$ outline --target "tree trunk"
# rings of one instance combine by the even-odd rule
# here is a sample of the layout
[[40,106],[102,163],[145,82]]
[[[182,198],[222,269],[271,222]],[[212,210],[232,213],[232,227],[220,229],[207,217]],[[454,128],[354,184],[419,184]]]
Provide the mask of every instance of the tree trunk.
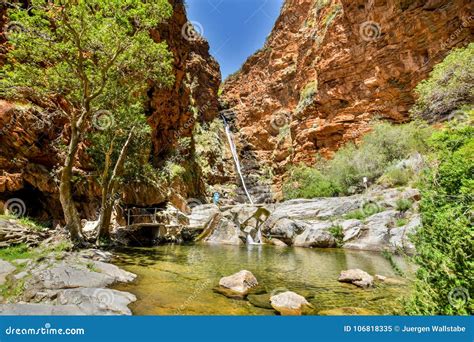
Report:
[[80,218],[73,199],[72,184],[72,171],[76,154],[77,152],[79,137],[77,130],[73,127],[73,123],[71,123],[71,140],[69,144],[67,156],[61,173],[59,195],[60,193],[60,200],[63,211],[66,227],[70,233],[72,241],[77,245],[81,245],[84,241],[82,233]]
[[[102,191],[101,211],[98,228],[97,243],[101,239],[110,239],[110,225],[113,208],[116,200],[118,188],[119,186],[118,177],[122,176],[124,169],[124,165],[129,145],[135,128],[132,127],[127,138],[127,139],[122,148],[109,180],[104,179]],[[106,170],[108,170],[108,165],[106,165]]]

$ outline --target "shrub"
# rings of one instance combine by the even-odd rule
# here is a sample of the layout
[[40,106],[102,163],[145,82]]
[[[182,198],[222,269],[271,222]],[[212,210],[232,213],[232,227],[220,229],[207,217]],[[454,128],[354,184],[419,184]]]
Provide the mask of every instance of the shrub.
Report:
[[433,150],[433,166],[423,179],[421,190],[422,196],[420,211],[423,225],[412,238],[417,252],[413,260],[418,266],[412,295],[405,303],[405,309],[408,314],[425,315],[472,315],[474,311],[474,263],[472,257],[474,253],[473,243],[474,239],[474,232],[472,228],[472,219],[474,184],[474,128],[469,126],[449,127],[442,131],[434,134],[431,143]]
[[283,186],[283,194],[286,199],[303,198],[326,197],[334,196],[338,191],[337,187],[322,174],[321,172],[314,168],[303,165],[298,165],[291,168],[290,169],[288,178]]
[[342,226],[338,225],[334,225],[330,227],[328,231],[334,237],[336,241],[337,247],[341,247],[343,245],[343,241],[344,237],[343,230]]
[[411,200],[401,198],[396,201],[396,210],[400,212],[405,212],[409,210],[412,207],[413,203]]
[[360,186],[363,177],[367,177],[369,181],[373,181],[379,177],[396,163],[407,158],[415,152],[423,152],[427,149],[426,142],[432,131],[429,127],[422,125],[418,122],[414,122],[401,125],[393,125],[388,123],[380,122],[375,124],[373,130],[365,136],[359,146],[351,143],[343,147],[336,152],[333,159],[322,163],[320,168],[323,173],[345,193],[349,193],[349,188],[353,186]]
[[411,111],[412,115],[421,117],[429,121],[441,121],[447,119],[453,111],[459,110],[464,105],[472,105],[474,102],[474,93],[472,85],[474,82],[474,43],[470,43],[466,48],[456,49],[451,52],[442,62],[435,66],[428,79],[420,83],[415,89],[418,96],[417,102]]
[[414,172],[413,169],[394,166],[388,168],[377,182],[385,186],[390,187],[407,185],[414,176]]
[[299,102],[296,109],[296,114],[301,113],[304,109],[312,104],[314,100],[314,98],[317,93],[317,89],[318,85],[317,81],[312,81],[307,84],[303,88],[300,93],[300,97]]
[[411,171],[394,171],[396,164],[416,153],[424,153],[427,149],[427,141],[433,130],[419,122],[414,122],[401,125],[394,125],[387,123],[379,122],[374,125],[373,131],[367,134],[358,146],[352,143],[347,144],[336,152],[332,160],[324,160],[320,158],[316,168],[304,166],[293,166],[290,170],[290,175],[283,188],[284,198],[289,199],[299,197],[306,198],[332,196],[351,193],[353,188],[362,189],[362,179],[366,176],[371,183],[384,174],[388,177],[393,185],[404,185],[412,176]]

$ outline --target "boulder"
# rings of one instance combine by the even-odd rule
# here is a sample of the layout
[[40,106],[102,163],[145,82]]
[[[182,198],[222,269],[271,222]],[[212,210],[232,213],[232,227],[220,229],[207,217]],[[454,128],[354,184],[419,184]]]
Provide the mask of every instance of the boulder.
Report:
[[303,296],[299,295],[294,292],[290,291],[286,291],[270,297],[270,302],[272,307],[282,315],[301,315],[306,309],[310,308],[310,304]]
[[35,288],[50,289],[62,289],[84,287],[92,287],[99,288],[108,286],[117,281],[115,277],[104,273],[92,272],[86,269],[82,269],[67,265],[58,265],[58,266],[48,269],[33,272],[33,277],[32,282]]
[[271,217],[264,223],[263,231],[265,234],[278,239],[289,245],[293,244],[294,239],[300,234],[302,234],[310,225],[307,223],[299,220],[295,220],[284,217],[269,216]]
[[322,248],[329,247],[334,247],[337,245],[336,240],[332,234],[327,230],[332,226],[332,222],[318,222],[313,224],[301,234],[296,237],[294,241],[294,246],[303,247],[318,247]]
[[282,247],[287,247],[288,245],[284,242],[276,238],[273,238],[268,241],[268,242],[273,245],[275,246]]
[[366,272],[359,269],[352,269],[348,270],[342,270],[338,279],[339,282],[344,282],[353,284],[359,287],[364,288],[372,287],[374,278]]
[[267,309],[273,309],[273,308],[270,301],[271,295],[272,294],[267,293],[265,294],[255,295],[253,294],[248,296],[247,298],[250,303],[256,307]]
[[6,280],[6,277],[11,273],[16,270],[16,267],[12,265],[12,264],[6,261],[2,260],[0,260],[0,285],[4,284]]
[[205,242],[218,244],[239,245],[244,244],[240,238],[241,232],[238,226],[233,222],[227,218],[223,217],[217,225],[213,232],[204,240]]
[[237,294],[242,295],[246,295],[250,290],[258,285],[258,282],[254,275],[249,271],[243,269],[242,271],[226,277],[221,278],[219,282],[219,286],[229,290]]
[[64,305],[77,305],[86,315],[130,315],[132,314],[131,310],[127,307],[130,303],[136,301],[136,297],[130,293],[110,289],[98,288],[80,288],[76,289],[68,289],[58,292],[57,297],[57,304]]
[[137,276],[134,274],[130,272],[124,270],[112,264],[94,260],[93,262],[92,260],[93,265],[96,269],[100,271],[100,273],[113,277],[115,282],[122,282],[126,283],[131,282],[135,280]]
[[41,304],[37,304],[23,303],[21,304],[4,304],[0,305],[0,315],[3,316],[64,316],[87,315],[76,305],[63,305]]

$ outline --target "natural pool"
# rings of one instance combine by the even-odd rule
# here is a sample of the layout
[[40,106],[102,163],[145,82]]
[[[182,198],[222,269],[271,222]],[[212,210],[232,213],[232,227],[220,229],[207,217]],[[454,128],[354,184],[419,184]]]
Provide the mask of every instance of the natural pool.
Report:
[[[407,294],[408,285],[388,285],[382,284],[372,289],[364,290],[349,284],[339,283],[337,279],[341,270],[355,268],[359,268],[373,275],[378,274],[391,277],[397,277],[391,265],[380,253],[339,249],[319,249],[280,247],[263,245],[239,246],[198,244],[194,245],[167,245],[150,248],[129,248],[117,250],[115,264],[139,276],[135,283],[117,285],[116,289],[130,292],[136,295],[138,300],[130,306],[135,315],[275,315],[273,310],[256,307],[246,300],[231,299],[213,291],[220,278],[245,269],[251,271],[260,282],[260,290],[268,293],[287,289],[303,295],[315,308],[315,313],[324,310],[346,307],[354,307],[366,309],[378,314],[391,314],[399,308],[402,296]],[[410,265],[402,258],[394,257],[395,262],[407,275],[412,272]]]

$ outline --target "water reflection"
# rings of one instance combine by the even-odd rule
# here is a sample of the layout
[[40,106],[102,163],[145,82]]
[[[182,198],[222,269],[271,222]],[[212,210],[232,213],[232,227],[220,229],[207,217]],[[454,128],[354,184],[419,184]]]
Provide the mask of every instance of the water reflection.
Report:
[[[371,274],[380,274],[392,277],[397,277],[389,262],[378,253],[337,249],[286,248],[262,245],[235,246],[201,244],[203,245],[168,245],[151,248],[130,248],[118,250],[116,263],[139,276],[138,280],[132,284],[118,285],[117,289],[128,291],[137,295],[138,301],[131,306],[135,314],[145,315],[190,314],[223,314],[230,315],[275,314],[272,310],[258,308],[246,301],[231,300],[212,291],[221,277],[246,269],[252,272],[257,278],[263,291],[269,293],[278,288],[285,288],[303,295],[319,310],[347,307],[361,307],[383,314],[393,313],[399,306],[398,300],[407,288],[402,286],[379,286],[375,289],[363,290],[350,285],[336,282],[341,269],[360,268]],[[396,262],[404,272],[411,272],[409,265],[399,257]]]

